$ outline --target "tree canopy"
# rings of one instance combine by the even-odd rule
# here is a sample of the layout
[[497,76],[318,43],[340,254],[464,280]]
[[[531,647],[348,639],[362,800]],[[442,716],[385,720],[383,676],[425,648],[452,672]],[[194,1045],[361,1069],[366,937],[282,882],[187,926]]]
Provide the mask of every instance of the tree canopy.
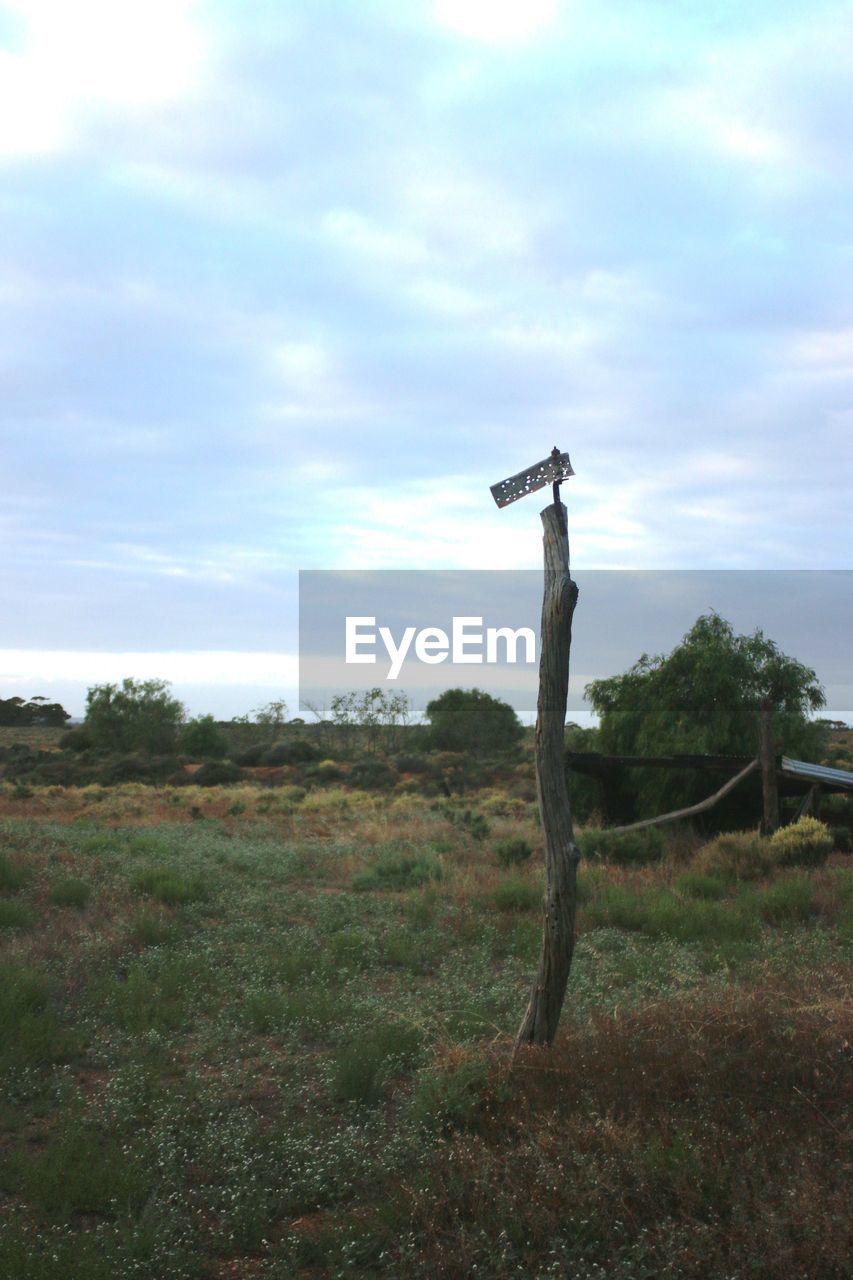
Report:
[[[779,751],[802,758],[817,758],[826,730],[808,716],[825,704],[824,693],[813,670],[785,654],[760,629],[749,635],[738,635],[727,620],[712,612],[700,617],[668,656],[643,656],[624,674],[591,682],[585,694],[600,718],[599,749],[606,754],[661,755],[680,753],[754,755],[757,750],[758,709],[762,698],[769,698],[775,711],[775,733]],[[707,778],[661,771],[645,771],[638,812],[651,815],[699,798],[708,788]]]
[[469,751],[481,755],[505,751],[513,747],[523,735],[524,730],[513,708],[508,704],[476,688],[471,690],[449,689],[427,704],[426,713],[430,723],[430,744],[442,750]]
[[9,699],[0,699],[0,726],[13,726],[17,727],[34,726],[42,727],[49,726],[63,726],[70,716],[59,703],[50,703],[44,696],[35,696],[28,701],[16,696]]
[[145,751],[154,754],[166,754],[175,751],[178,732],[186,714],[183,704],[170,695],[170,683],[157,679],[140,681],[126,677],[120,686],[113,684],[95,685],[87,693],[85,724],[93,747],[99,750],[117,752]]

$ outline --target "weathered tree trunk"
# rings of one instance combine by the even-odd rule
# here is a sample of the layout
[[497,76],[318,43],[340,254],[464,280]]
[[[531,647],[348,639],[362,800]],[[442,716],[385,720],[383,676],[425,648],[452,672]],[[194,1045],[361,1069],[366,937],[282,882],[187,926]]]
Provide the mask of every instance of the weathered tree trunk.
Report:
[[762,833],[770,836],[779,827],[780,821],[777,776],[777,767],[773,727],[773,707],[771,701],[765,697],[760,703],[759,726],[759,757],[761,764],[763,800],[763,812]]
[[577,848],[574,839],[565,771],[564,744],[572,618],[578,594],[577,586],[570,577],[566,509],[562,503],[551,505],[541,512],[544,529],[544,593],[542,613],[539,688],[535,737],[535,757],[539,811],[544,838],[546,879],[542,945],[537,976],[516,1044],[550,1045],[555,1037],[572,960],[575,933]]

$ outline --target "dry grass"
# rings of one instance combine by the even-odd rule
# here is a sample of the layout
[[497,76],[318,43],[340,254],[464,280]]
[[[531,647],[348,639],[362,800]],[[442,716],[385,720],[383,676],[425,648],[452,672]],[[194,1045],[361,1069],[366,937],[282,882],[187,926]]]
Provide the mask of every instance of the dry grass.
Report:
[[[719,901],[681,891],[690,848],[683,842],[649,866],[582,865],[578,950],[560,1036],[552,1051],[513,1050],[511,1035],[526,1000],[538,945],[539,906],[497,911],[494,890],[509,879],[539,889],[541,840],[529,805],[522,814],[489,793],[489,835],[478,839],[458,810],[483,811],[476,793],[456,805],[335,788],[301,795],[254,786],[164,789],[128,784],[116,788],[38,789],[28,799],[0,790],[0,814],[26,816],[29,826],[4,825],[8,899],[32,910],[35,925],[2,938],[7,963],[47,977],[60,1029],[83,1030],[82,1048],[12,1080],[11,1102],[0,1114],[0,1214],[22,1252],[0,1250],[0,1272],[50,1280],[61,1274],[194,1280],[228,1274],[327,1280],[339,1277],[631,1280],[661,1276],[685,1280],[841,1280],[847,1264],[846,1137],[853,1023],[839,927],[852,891],[845,861],[723,888]],[[42,1221],[51,1161],[67,1160],[73,1176],[105,1133],[118,1175],[125,1153],[139,1160],[144,1187],[126,1219],[105,1205]],[[755,927],[748,939],[667,933],[659,916],[622,927],[595,915],[595,903],[620,896],[631,905],[662,903],[713,922],[750,905]],[[773,926],[759,911],[767,889],[783,890],[798,877],[807,879],[815,910]],[[351,892],[364,870],[395,859],[440,867],[441,878],[412,887],[380,878],[370,892]],[[136,891],[161,870],[205,884],[205,895],[167,903]],[[496,844],[525,838],[535,850],[530,861],[508,873],[498,863]],[[78,908],[53,902],[51,889],[69,877],[91,884],[91,897]],[[99,1271],[101,1246],[114,1250]]]

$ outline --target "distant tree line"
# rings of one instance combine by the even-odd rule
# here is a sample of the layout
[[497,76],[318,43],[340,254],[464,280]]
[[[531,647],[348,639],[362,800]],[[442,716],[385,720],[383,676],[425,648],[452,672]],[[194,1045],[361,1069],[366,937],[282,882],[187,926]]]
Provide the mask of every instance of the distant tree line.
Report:
[[20,697],[13,697],[9,699],[0,699],[0,727],[55,727],[64,725],[71,717],[59,703],[49,702],[45,697],[36,696],[27,701]]

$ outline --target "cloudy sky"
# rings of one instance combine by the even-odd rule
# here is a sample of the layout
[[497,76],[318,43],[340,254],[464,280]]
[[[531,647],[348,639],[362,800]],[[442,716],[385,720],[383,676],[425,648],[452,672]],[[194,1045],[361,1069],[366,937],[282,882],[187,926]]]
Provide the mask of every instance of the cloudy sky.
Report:
[[851,569],[850,486],[853,413],[853,14],[848,3],[728,0],[700,5],[674,0],[208,0],[0,0],[0,430],[2,441],[0,696],[52,693],[79,715],[87,684],[131,674],[169,677],[192,711],[232,715],[295,686],[297,571],[301,568],[535,568],[540,556],[537,498],[498,512],[488,485],[544,456],[555,443],[570,452],[577,475],[566,486],[574,564],[585,569]]

